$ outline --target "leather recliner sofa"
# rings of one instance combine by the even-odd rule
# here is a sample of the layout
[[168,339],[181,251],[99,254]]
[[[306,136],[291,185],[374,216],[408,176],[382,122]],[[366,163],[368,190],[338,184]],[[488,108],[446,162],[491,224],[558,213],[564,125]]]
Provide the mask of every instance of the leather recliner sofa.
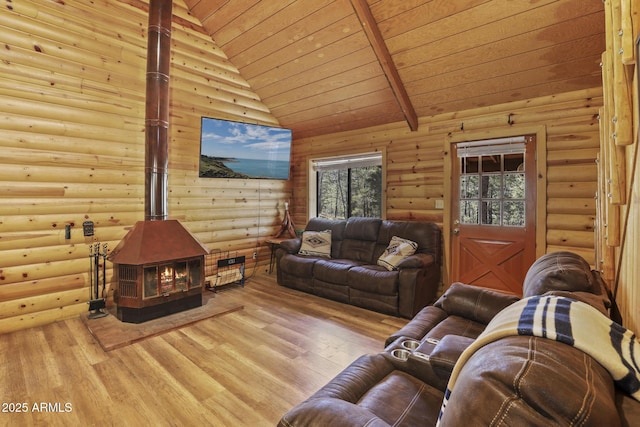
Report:
[[[540,257],[530,268],[523,287],[523,300],[493,291],[462,284],[452,285],[434,305],[421,310],[407,325],[387,339],[387,346],[382,353],[361,356],[316,393],[283,416],[279,423],[280,427],[333,425],[348,426],[412,426],[421,425],[472,426],[502,425],[519,426],[577,425],[588,426],[633,426],[640,420],[640,403],[618,388],[608,370],[588,353],[566,343],[543,337],[517,334],[502,337],[480,347],[469,356],[467,348],[483,338],[506,313],[541,296],[585,303],[590,316],[607,321],[610,301],[605,287],[597,272],[591,271],[587,262],[574,253],[557,252]],[[455,369],[455,389],[448,390],[451,370]],[[604,341],[589,343],[595,347],[608,345]]]
[[[326,257],[299,253],[303,242],[300,238],[286,240],[279,245],[275,252],[278,284],[327,298],[372,310],[407,318],[411,318],[421,309],[435,300],[441,284],[441,231],[437,224],[429,222],[383,220],[374,218],[352,217],[346,220],[331,220],[320,218],[311,218],[304,231],[319,232],[331,230],[331,242],[330,253]],[[394,236],[418,243],[415,253],[406,257],[393,270],[377,264],[377,260],[385,251]]]

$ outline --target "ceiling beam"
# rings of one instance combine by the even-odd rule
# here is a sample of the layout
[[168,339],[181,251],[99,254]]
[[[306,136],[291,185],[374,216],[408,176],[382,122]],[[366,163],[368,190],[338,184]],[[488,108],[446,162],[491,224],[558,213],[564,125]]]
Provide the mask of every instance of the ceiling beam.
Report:
[[389,82],[394,95],[400,106],[412,132],[418,130],[418,122],[417,115],[404,86],[377,24],[366,0],[351,0],[352,5],[357,15],[381,66]]

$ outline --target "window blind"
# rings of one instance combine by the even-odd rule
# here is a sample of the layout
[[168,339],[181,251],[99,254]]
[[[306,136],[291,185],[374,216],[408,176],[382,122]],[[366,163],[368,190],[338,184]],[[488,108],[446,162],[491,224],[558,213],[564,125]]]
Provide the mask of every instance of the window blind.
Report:
[[382,165],[382,152],[373,152],[371,153],[366,153],[317,159],[312,160],[313,169],[316,171],[343,169],[362,167],[378,166]]
[[502,138],[462,142],[456,144],[457,154],[458,158],[469,157],[486,156],[502,154],[511,154],[524,153],[526,148],[526,139],[523,135],[516,137]]

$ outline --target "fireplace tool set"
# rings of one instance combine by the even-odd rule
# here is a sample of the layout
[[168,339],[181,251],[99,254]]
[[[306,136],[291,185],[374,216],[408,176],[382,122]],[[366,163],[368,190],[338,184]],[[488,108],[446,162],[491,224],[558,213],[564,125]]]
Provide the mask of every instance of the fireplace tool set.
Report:
[[[89,246],[90,272],[90,290],[89,311],[91,312],[88,317],[92,319],[103,317],[109,314],[104,310],[106,306],[105,294],[106,288],[106,267],[107,247],[106,243],[101,246],[99,242]],[[100,296],[100,270],[102,270],[102,292]]]

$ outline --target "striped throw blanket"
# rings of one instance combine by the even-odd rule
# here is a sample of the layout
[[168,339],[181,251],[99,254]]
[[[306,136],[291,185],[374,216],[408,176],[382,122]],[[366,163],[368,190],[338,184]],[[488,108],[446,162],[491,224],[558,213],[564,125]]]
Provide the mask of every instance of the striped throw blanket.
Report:
[[494,317],[485,330],[462,354],[454,368],[446,390],[440,413],[440,419],[445,411],[449,397],[455,388],[456,380],[466,361],[482,346],[507,336],[520,335],[542,337],[558,341],[574,347],[591,356],[609,371],[617,386],[640,402],[640,342],[633,332],[612,321],[592,306],[569,298],[557,296],[536,296],[523,299],[504,309]]

